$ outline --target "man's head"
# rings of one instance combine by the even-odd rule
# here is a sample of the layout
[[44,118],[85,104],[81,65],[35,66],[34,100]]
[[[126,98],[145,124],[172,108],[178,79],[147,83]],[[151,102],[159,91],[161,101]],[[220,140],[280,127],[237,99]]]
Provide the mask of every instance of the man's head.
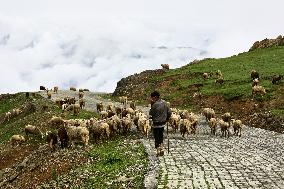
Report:
[[150,98],[151,104],[155,103],[158,99],[159,101],[160,95],[161,94],[157,91],[155,91],[151,93]]

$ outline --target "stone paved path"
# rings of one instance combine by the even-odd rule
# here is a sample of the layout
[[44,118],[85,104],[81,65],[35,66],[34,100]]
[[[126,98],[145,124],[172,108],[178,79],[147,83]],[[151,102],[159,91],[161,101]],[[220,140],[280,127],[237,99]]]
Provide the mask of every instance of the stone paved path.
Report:
[[[209,135],[209,130],[206,123],[202,122],[198,128],[198,132],[195,136],[191,135],[185,139],[181,138],[179,134],[169,134],[170,142],[170,153],[165,152],[164,156],[159,158],[159,167],[158,188],[198,188],[202,189],[211,188],[265,188],[269,189],[280,188],[284,189],[284,135],[282,134],[255,128],[245,127],[245,131],[242,137],[238,137],[234,136],[227,139],[216,136]],[[150,143],[154,150],[154,142],[151,138]],[[166,145],[167,140],[163,141]]]

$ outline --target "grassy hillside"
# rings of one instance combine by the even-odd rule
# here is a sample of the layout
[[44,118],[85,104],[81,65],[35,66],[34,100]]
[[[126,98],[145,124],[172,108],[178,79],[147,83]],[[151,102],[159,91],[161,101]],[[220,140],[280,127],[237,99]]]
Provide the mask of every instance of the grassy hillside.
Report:
[[[134,99],[143,104],[148,104],[148,98],[151,91],[156,90],[161,92],[162,98],[170,102],[172,106],[195,111],[199,111],[205,107],[211,107],[215,109],[218,115],[227,111],[232,113],[235,117],[239,118],[249,124],[251,119],[251,115],[255,113],[264,113],[268,112],[270,116],[276,116],[271,119],[278,121],[269,123],[260,119],[258,123],[251,123],[253,125],[266,124],[275,125],[283,127],[284,123],[277,119],[284,119],[284,83],[283,79],[278,85],[272,85],[271,80],[273,75],[278,74],[284,75],[284,46],[279,46],[246,52],[226,58],[215,59],[211,58],[193,62],[180,68],[159,72],[147,72],[127,77],[118,82],[118,86],[113,94],[115,97],[125,95],[132,99]],[[252,96],[252,82],[250,75],[252,70],[258,71],[260,75],[260,85],[265,87],[267,94],[263,96],[257,95],[254,99]],[[217,70],[220,70],[224,76],[224,84],[220,85],[215,83]],[[213,74],[208,80],[204,80],[202,76],[204,72]],[[279,130],[278,128],[273,130]]]
[[[165,89],[164,87],[158,88],[165,94],[165,98],[170,100],[181,94],[185,94],[190,95],[189,90],[194,85],[200,86],[198,90],[202,94],[206,96],[213,95],[220,95],[229,100],[232,99],[240,98],[244,99],[251,98],[251,85],[250,72],[254,69],[260,73],[261,80],[260,85],[264,86],[268,92],[264,99],[270,99],[276,95],[275,91],[284,84],[278,85],[271,85],[271,77],[275,74],[280,74],[284,75],[284,47],[274,47],[276,48],[261,49],[241,54],[227,58],[215,59],[206,59],[194,64],[189,64],[186,66],[173,70],[168,71],[164,74],[158,76],[154,76],[150,79],[150,83],[157,84],[161,82],[170,81]],[[207,80],[203,80],[202,74],[205,72],[209,73],[211,72],[215,73],[219,69],[224,75],[225,83],[221,86],[215,84],[216,76]],[[170,94],[166,91],[170,90]]]

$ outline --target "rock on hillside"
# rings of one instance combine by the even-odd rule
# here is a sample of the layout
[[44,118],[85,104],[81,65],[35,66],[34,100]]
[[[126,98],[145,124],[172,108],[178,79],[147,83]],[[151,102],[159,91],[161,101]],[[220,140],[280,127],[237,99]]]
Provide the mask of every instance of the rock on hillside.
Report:
[[144,94],[143,90],[149,85],[149,78],[150,78],[154,75],[160,74],[165,72],[164,70],[160,69],[156,70],[148,70],[144,71],[139,74],[135,74],[122,79],[117,83],[117,86],[113,94],[113,96],[126,96],[131,97],[134,95],[140,94]]
[[250,49],[249,51],[253,51],[253,50],[266,48],[278,46],[284,46],[284,36],[283,38],[280,34],[276,39],[266,39],[268,38],[261,40],[263,41],[256,41]]

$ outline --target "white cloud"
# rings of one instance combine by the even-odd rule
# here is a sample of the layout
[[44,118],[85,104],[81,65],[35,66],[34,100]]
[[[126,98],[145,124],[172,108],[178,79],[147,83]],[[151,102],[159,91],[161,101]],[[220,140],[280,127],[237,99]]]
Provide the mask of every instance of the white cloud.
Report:
[[[187,64],[191,60],[206,57],[224,57],[247,50],[254,41],[267,37],[275,37],[284,32],[284,27],[281,23],[281,8],[284,4],[279,0],[273,0],[268,2],[253,0],[249,1],[241,0],[226,0],[211,1],[207,0],[193,1],[180,0],[176,1],[149,0],[141,1],[125,0],[117,1],[105,0],[107,1],[86,0],[82,1],[60,0],[41,1],[35,0],[20,1],[12,0],[8,1],[0,0],[0,73],[3,78],[0,82],[0,93],[33,90],[38,90],[40,84],[50,87],[57,85],[62,88],[67,88],[71,85],[87,88],[97,91],[113,91],[117,82],[123,77],[148,69],[160,68],[160,64],[167,63],[174,68]],[[157,48],[165,45],[167,49]],[[179,47],[194,47],[192,48],[177,48]],[[266,8],[273,5],[273,8]]]

